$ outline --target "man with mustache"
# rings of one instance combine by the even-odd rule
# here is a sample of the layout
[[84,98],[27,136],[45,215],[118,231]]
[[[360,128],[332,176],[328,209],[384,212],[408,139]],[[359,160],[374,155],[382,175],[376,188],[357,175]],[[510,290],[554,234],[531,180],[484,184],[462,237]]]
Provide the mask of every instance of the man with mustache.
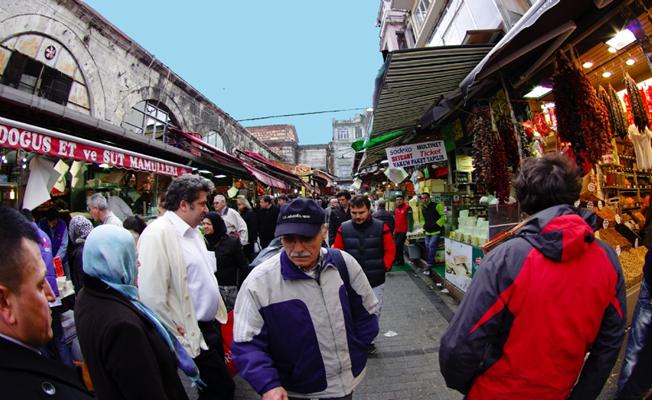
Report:
[[206,385],[199,390],[199,400],[212,399],[228,400],[233,399],[235,386],[227,371],[224,359],[220,323],[224,324],[227,320],[227,312],[214,274],[215,260],[209,253],[203,238],[197,229],[207,212],[207,195],[215,189],[212,182],[200,176],[187,174],[173,180],[167,190],[165,204],[167,211],[144,230],[138,241],[138,259],[140,263],[138,282],[141,301],[153,310],[175,335],[179,341],[193,358],[199,370],[201,379]]
[[233,355],[240,374],[266,400],[284,400],[298,398],[341,400],[351,399],[353,391],[364,377],[368,346],[378,334],[378,321],[374,313],[377,300],[360,266],[352,256],[340,250],[321,248],[327,233],[323,209],[310,199],[299,198],[282,207],[278,217],[275,235],[282,238],[283,251],[267,259],[252,271],[241,287],[235,306]]

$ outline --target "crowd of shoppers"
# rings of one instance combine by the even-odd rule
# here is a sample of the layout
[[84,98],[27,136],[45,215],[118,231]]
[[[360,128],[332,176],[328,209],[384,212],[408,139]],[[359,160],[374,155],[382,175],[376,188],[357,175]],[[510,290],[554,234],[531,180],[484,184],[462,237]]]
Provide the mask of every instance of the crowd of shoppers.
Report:
[[[342,191],[330,199],[261,196],[255,211],[246,197],[238,195],[231,204],[208,180],[195,174],[174,178],[160,202],[160,216],[148,224],[141,216],[130,216],[121,222],[110,210],[105,197],[98,193],[88,198],[88,212],[98,226],[83,216],[74,216],[67,225],[53,207],[37,225],[30,214],[0,207],[0,252],[7,255],[0,265],[0,378],[10,398],[90,398],[93,394],[101,399],[188,399],[186,379],[202,399],[234,399],[235,385],[227,367],[222,330],[232,310],[234,323],[231,355],[239,373],[264,399],[350,399],[364,376],[368,354],[374,354],[387,272],[395,265],[403,265],[406,236],[413,226],[412,209],[399,194],[393,212],[387,211],[384,200]],[[487,254],[440,343],[440,368],[447,384],[472,399],[499,398],[596,399],[613,367],[625,335],[626,306],[622,273],[615,253],[594,236],[596,214],[571,207],[580,192],[576,167],[559,155],[525,161],[513,185],[521,208],[531,216],[517,235]],[[642,399],[652,387],[651,305],[652,255],[647,254],[641,288],[618,382],[618,399]],[[63,261],[76,293],[73,304],[76,330],[87,375],[85,382],[76,371],[61,334],[62,299],[57,289],[55,261]],[[445,220],[444,208],[426,192],[420,194],[428,262],[431,266]]]

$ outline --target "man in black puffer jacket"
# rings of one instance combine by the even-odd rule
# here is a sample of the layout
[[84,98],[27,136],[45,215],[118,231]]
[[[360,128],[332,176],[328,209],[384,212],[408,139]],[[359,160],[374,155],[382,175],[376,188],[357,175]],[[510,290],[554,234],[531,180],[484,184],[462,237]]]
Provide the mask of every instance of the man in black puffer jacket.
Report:
[[[371,216],[371,202],[366,196],[358,195],[350,200],[350,212],[352,220],[344,222],[338,230],[333,247],[343,250],[352,255],[361,266],[378,300],[378,304],[376,308],[376,314],[379,320],[383,301],[385,276],[391,269],[395,255],[395,246],[391,232],[387,224]],[[370,355],[375,352],[375,346],[372,344],[369,350]]]

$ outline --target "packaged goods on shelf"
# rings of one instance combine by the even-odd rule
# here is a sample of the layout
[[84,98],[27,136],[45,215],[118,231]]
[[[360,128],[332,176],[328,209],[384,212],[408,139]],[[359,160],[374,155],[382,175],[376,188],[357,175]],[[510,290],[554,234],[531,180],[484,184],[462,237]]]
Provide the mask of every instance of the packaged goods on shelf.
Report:
[[631,243],[623,236],[619,233],[613,228],[609,228],[605,229],[602,229],[598,231],[599,238],[609,244],[611,247],[615,248],[619,246],[623,250],[631,247]]

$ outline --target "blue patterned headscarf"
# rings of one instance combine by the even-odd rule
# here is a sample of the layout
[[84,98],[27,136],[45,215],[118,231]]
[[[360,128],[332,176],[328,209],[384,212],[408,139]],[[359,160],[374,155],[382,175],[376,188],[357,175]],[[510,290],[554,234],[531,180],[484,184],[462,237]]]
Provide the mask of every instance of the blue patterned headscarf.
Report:
[[135,243],[132,234],[123,228],[112,225],[102,225],[93,229],[87,237],[83,252],[83,270],[85,274],[101,280],[106,284],[120,293],[124,296],[151,321],[155,328],[177,358],[181,369],[194,383],[203,384],[199,377],[199,373],[194,361],[172,333],[161,323],[156,314],[139,300],[138,290],[136,286],[137,270],[137,261]]

